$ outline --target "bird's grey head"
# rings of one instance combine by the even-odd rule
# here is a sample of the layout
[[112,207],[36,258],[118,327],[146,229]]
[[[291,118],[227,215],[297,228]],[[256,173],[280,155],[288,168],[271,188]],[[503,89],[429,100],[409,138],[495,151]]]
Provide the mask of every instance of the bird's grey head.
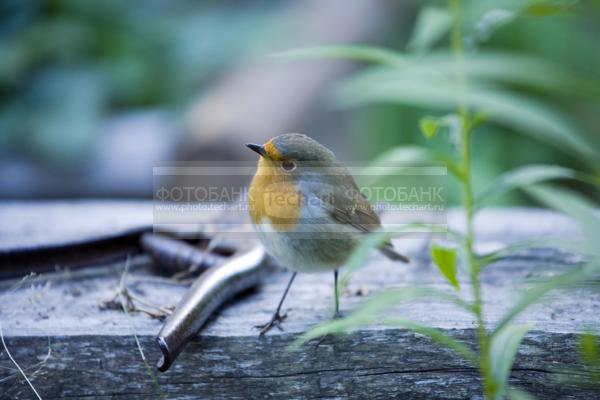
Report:
[[334,153],[313,139],[303,134],[293,133],[287,133],[275,137],[269,142],[284,158],[299,161],[331,161],[336,159]]

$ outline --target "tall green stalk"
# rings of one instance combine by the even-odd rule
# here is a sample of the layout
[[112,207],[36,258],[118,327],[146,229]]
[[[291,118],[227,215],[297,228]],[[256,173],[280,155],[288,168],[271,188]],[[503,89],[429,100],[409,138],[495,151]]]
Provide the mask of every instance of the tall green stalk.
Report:
[[479,265],[473,248],[474,238],[474,230],[473,223],[475,209],[471,173],[471,133],[473,129],[473,123],[465,99],[465,94],[467,90],[467,84],[464,69],[464,53],[461,29],[462,17],[460,0],[449,0],[449,5],[452,12],[453,19],[451,37],[451,47],[456,60],[456,76],[460,87],[458,112],[461,121],[460,126],[460,146],[459,150],[460,168],[460,182],[462,186],[463,204],[465,211],[466,233],[464,242],[466,259],[473,295],[472,311],[476,319],[477,327],[477,338],[480,355],[480,372],[483,379],[483,387],[486,397],[491,398],[495,397],[495,386],[491,378],[489,360],[489,338],[483,317],[481,287],[479,277]]
[[[486,326],[480,276],[482,270],[502,254],[497,252],[478,259],[474,251],[474,216],[489,195],[498,194],[517,188],[523,188],[542,201],[584,221],[592,238],[600,237],[597,226],[590,222],[596,219],[593,210],[585,201],[575,201],[574,197],[540,185],[544,181],[569,178],[597,184],[597,180],[576,171],[553,165],[534,165],[507,172],[499,178],[495,187],[474,198],[471,170],[471,137],[474,130],[485,118],[505,125],[509,121],[524,132],[560,145],[568,144],[568,148],[585,157],[590,156],[585,141],[572,134],[570,124],[555,118],[552,111],[507,92],[486,91],[481,85],[470,89],[467,59],[463,45],[463,9],[460,0],[447,0],[449,13],[436,11],[443,27],[426,19],[422,24],[417,23],[415,38],[431,35],[431,25],[444,34],[449,27],[453,61],[439,65],[439,75],[445,77],[453,72],[454,81],[440,88],[439,96],[427,75],[413,87],[402,85],[405,79],[415,79],[419,61],[404,54],[376,47],[349,45],[301,49],[286,53],[290,59],[323,57],[352,59],[386,66],[376,71],[372,70],[344,85],[342,104],[355,105],[379,101],[420,106],[430,101],[437,108],[441,105],[456,109],[456,114],[439,117],[429,116],[421,119],[420,126],[425,137],[431,139],[441,127],[453,134],[451,142],[457,144],[455,161],[415,146],[399,147],[382,156],[382,160],[422,163],[445,160],[449,170],[459,181],[465,214],[466,232],[462,234],[453,232],[453,237],[460,245],[472,292],[469,300],[465,301],[462,296],[435,291],[430,288],[405,288],[401,291],[391,289],[374,298],[346,318],[322,324],[303,335],[296,344],[329,334],[334,334],[378,321],[381,312],[395,303],[423,297],[432,297],[452,303],[471,314],[475,322],[476,350],[439,330],[407,319],[387,318],[383,322],[389,325],[411,329],[454,351],[477,368],[481,377],[481,390],[486,399],[496,400],[505,395],[515,395],[521,391],[509,386],[510,372],[520,343],[531,328],[530,324],[511,324],[515,317],[550,291],[570,284],[586,276],[586,268],[572,270],[527,290],[497,324]],[[473,79],[497,84],[493,76],[500,71],[510,71],[515,83],[529,82],[535,86],[538,81],[532,78],[532,71],[544,75],[543,63],[533,67],[517,56],[499,56],[493,59],[504,64],[487,78],[475,75]],[[451,285],[460,291],[456,265],[456,249],[431,245],[432,261]],[[371,250],[390,238],[386,232],[378,232],[356,249],[347,267],[350,273],[364,264]],[[523,76],[512,75],[515,61],[517,66],[529,65]],[[486,58],[474,56],[468,62],[486,66]],[[482,117],[481,110],[492,110],[487,118]],[[450,64],[454,65],[454,71],[443,70]],[[425,9],[422,14],[431,16],[431,9]],[[509,253],[515,250],[515,246],[502,250]],[[419,85],[426,89],[420,92]],[[348,272],[343,280],[347,282]]]

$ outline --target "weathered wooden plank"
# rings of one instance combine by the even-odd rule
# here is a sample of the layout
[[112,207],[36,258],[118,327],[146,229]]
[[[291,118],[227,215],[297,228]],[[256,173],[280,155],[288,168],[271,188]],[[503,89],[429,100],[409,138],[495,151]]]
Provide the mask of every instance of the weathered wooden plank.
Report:
[[[313,343],[298,351],[290,351],[288,347],[297,335],[280,334],[259,338],[255,336],[233,336],[225,337],[203,336],[193,341],[171,370],[158,376],[159,390],[169,398],[245,399],[250,398],[406,398],[432,398],[459,399],[480,397],[478,374],[452,353],[433,344],[425,338],[403,330],[358,331],[343,337],[328,339],[317,348]],[[145,369],[132,336],[104,336],[101,341],[94,336],[52,337],[53,356],[32,380],[45,399],[66,398],[158,398],[160,393]],[[511,382],[543,398],[578,399],[596,399],[598,394],[582,392],[568,386],[551,385],[551,369],[576,364],[576,353],[572,351],[576,344],[576,336],[535,331],[528,335],[517,358]],[[44,349],[47,345],[47,337],[11,337],[8,344],[13,350],[13,355],[25,365],[36,363],[43,354],[33,355],[31,349]],[[29,389],[17,380],[2,382],[5,398],[32,398]],[[473,340],[473,330],[448,330],[454,337],[469,342]],[[140,339],[147,354],[152,354],[154,347],[153,337],[143,335]]]
[[[184,351],[169,372],[157,375],[160,389],[169,398],[402,398],[464,398],[480,396],[477,373],[450,352],[409,331],[382,327],[365,328],[339,338],[328,338],[319,346],[310,343],[294,353],[287,348],[297,335],[329,317],[332,311],[332,277],[320,275],[300,275],[283,307],[288,310],[288,318],[284,323],[285,332],[272,331],[265,338],[258,338],[253,326],[268,320],[287,281],[287,272],[271,275],[262,288],[227,306]],[[134,313],[129,317],[117,310],[100,310],[101,303],[113,297],[124,263],[73,272],[47,274],[12,293],[8,292],[9,283],[0,283],[0,316],[7,345],[22,367],[32,366],[45,357],[50,344],[51,356],[31,379],[44,398],[157,398],[158,392],[144,366],[132,335],[137,334],[152,366],[160,354],[153,340],[162,323],[141,313]],[[600,295],[579,289],[568,293],[557,293],[522,315],[518,320],[535,323],[535,330],[529,334],[520,350],[512,376],[513,383],[544,398],[595,398],[597,394],[580,392],[571,387],[551,385],[550,372],[558,368],[577,365],[577,333],[589,327],[599,329]],[[523,252],[489,267],[482,275],[486,314],[490,323],[498,321],[520,292],[534,280],[566,270],[581,261],[579,257],[554,250],[548,249]],[[375,254],[370,264],[357,273],[341,303],[343,311],[350,312],[365,299],[356,293],[375,293],[385,288],[419,285],[451,290],[422,254],[423,238],[398,241],[397,246],[408,251],[415,262],[408,266],[392,263]],[[541,235],[559,238],[577,235],[577,228],[562,216],[538,210],[513,209],[485,211],[476,223],[480,236],[479,248],[491,249],[502,243]],[[430,301],[420,301],[394,308],[391,313],[438,327],[469,343],[473,343],[473,319],[449,305]],[[152,276],[145,257],[134,259],[127,286],[134,294],[161,305],[175,305],[187,288],[158,280]],[[12,370],[0,368],[0,392],[4,398],[31,398],[31,392]],[[132,210],[112,204],[113,219]],[[448,222],[460,228],[460,215],[452,211]],[[44,236],[47,242],[62,239],[57,230]],[[4,352],[0,357],[0,366],[12,367]],[[471,287],[463,280],[461,289],[468,296]],[[2,237],[10,234],[10,228],[2,227]]]
[[59,201],[53,202],[25,201],[0,201],[0,251],[45,247],[78,243],[93,238],[104,237],[130,231],[138,228],[152,225],[153,214],[152,203],[147,201]]

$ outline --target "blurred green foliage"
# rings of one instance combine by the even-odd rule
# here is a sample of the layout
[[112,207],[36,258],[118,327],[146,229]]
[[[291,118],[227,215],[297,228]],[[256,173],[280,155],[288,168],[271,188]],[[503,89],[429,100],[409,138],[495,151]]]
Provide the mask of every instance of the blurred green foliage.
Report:
[[175,108],[182,107],[198,94],[203,85],[252,49],[252,45],[269,33],[269,20],[278,8],[253,2],[244,6],[237,4],[224,5],[216,1],[195,2],[186,0],[162,1],[80,0],[3,0],[0,4],[0,152],[19,151],[39,160],[61,165],[67,165],[85,158],[93,145],[101,119],[106,113],[136,107],[159,106]]
[[[600,130],[597,116],[600,111],[600,53],[597,48],[600,31],[600,1],[570,1],[469,0],[463,2],[464,15],[463,22],[467,57],[466,66],[469,79],[484,81],[485,87],[506,90],[542,105],[549,111],[549,118],[558,115],[567,116],[569,122],[595,150],[600,149]],[[484,187],[502,172],[528,164],[558,164],[577,169],[585,168],[584,158],[561,151],[560,147],[518,133],[516,127],[485,123],[474,137],[473,178],[475,187]],[[450,145],[443,135],[430,140],[424,138],[418,128],[422,118],[431,115],[430,105],[384,102],[355,108],[355,130],[353,134],[369,159],[396,145],[425,145],[446,153]],[[386,44],[396,48],[406,48],[406,57],[417,61],[420,70],[426,65],[443,69],[444,54],[423,54],[425,48],[434,53],[449,47],[447,32],[449,24],[444,1],[415,1],[416,16],[413,35],[407,39],[399,33],[397,41],[391,36]],[[498,198],[494,205],[522,204],[530,202],[522,193],[514,191]],[[451,203],[458,203],[460,196],[457,187],[451,187],[450,197]],[[352,96],[364,88],[357,88],[346,98],[357,100]],[[582,185],[578,187],[590,193],[589,186]]]
[[[273,36],[273,22],[284,1],[223,3],[215,0],[197,2],[190,0],[157,1],[81,0],[5,0],[0,3],[0,156],[17,152],[50,164],[72,166],[87,156],[94,145],[102,119],[109,113],[137,107],[163,107],[181,109],[219,75]],[[464,30],[466,37],[469,79],[508,90],[545,106],[549,112],[547,122],[553,125],[552,112],[558,109],[597,149],[600,142],[597,120],[600,88],[588,82],[600,79],[600,54],[597,50],[597,39],[600,28],[600,6],[598,1],[588,0],[525,1],[519,0],[470,0],[464,2]],[[529,163],[554,163],[581,170],[583,160],[530,137],[518,135],[514,126],[486,124],[474,138],[474,182],[480,188],[501,172]],[[450,68],[448,55],[439,50],[447,49],[450,22],[444,2],[439,0],[405,2],[411,25],[386,26],[382,46],[406,49],[406,57],[419,61],[420,76],[427,80],[427,69]],[[418,104],[378,103],[355,108],[351,114],[354,138],[363,158],[371,159],[385,150],[401,144],[426,144],[417,127],[424,116],[443,117]],[[449,145],[441,133],[427,145],[440,152],[446,152]],[[496,204],[522,203],[524,199],[518,191],[499,198]],[[377,55],[390,65],[407,62],[384,52]],[[345,90],[363,91],[356,79]],[[459,194],[451,187],[450,201],[457,204]],[[364,75],[361,79],[381,79],[384,75]]]
[[[486,1],[448,0],[447,7],[422,7],[406,51],[400,52],[367,46],[328,46],[288,51],[279,56],[286,58],[343,57],[371,63],[340,84],[334,94],[334,101],[342,107],[369,106],[378,111],[381,104],[389,104],[393,120],[371,119],[368,127],[380,127],[366,135],[367,143],[379,145],[377,134],[390,138],[389,149],[377,158],[377,163],[387,160],[405,163],[407,158],[415,164],[443,160],[461,192],[465,219],[464,233],[448,231],[454,242],[453,247],[430,245],[432,261],[458,294],[441,293],[424,288],[405,288],[387,291],[371,299],[348,317],[322,324],[300,337],[299,343],[327,334],[340,333],[356,327],[376,322],[411,329],[454,351],[478,368],[482,379],[481,390],[486,399],[529,399],[531,395],[511,386],[509,379],[514,359],[521,342],[532,326],[514,324],[514,318],[551,291],[587,281],[598,273],[600,224],[595,205],[579,193],[546,182],[570,180],[596,193],[600,179],[600,154],[597,139],[592,133],[596,126],[579,114],[581,106],[599,106],[600,80],[597,73],[583,72],[583,67],[554,61],[549,57],[507,49],[490,51],[486,43],[504,26],[529,16],[548,18],[557,15],[575,16],[585,11],[588,3],[581,1],[532,0],[527,1]],[[534,285],[521,293],[496,324],[490,324],[485,314],[481,272],[503,255],[475,253],[475,213],[491,201],[514,191],[520,189],[540,203],[563,212],[578,222],[586,238],[575,242],[587,259],[577,266]],[[389,317],[389,306],[419,297],[436,297],[469,312],[474,319],[477,344],[473,350],[443,332],[407,319]],[[349,274],[363,264],[372,248],[390,238],[393,233],[382,231],[360,244],[348,261]],[[470,285],[471,297],[462,298],[456,261],[459,256]],[[485,177],[485,167],[503,165],[495,160],[511,163],[526,162],[501,174]],[[597,351],[591,340],[583,337],[585,359],[597,361]],[[499,160],[486,157],[489,148],[494,155],[508,135],[511,143]],[[446,34],[450,51],[435,49],[434,45]],[[397,146],[397,140],[411,132],[415,132],[408,146]],[[514,157],[516,147],[527,145],[523,160]],[[577,168],[555,165],[558,157],[562,157]],[[414,145],[422,139],[434,144],[433,149]],[[557,158],[544,158],[545,164],[537,164],[539,153]],[[532,142],[509,136],[507,132],[518,133]],[[493,184],[474,181],[478,174]],[[501,251],[510,251],[511,244]],[[517,244],[516,251],[525,244]]]

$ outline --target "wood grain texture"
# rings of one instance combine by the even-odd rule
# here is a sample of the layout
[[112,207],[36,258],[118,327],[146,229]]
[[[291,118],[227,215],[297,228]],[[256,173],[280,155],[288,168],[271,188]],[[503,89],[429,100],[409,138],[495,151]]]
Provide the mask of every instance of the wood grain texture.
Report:
[[[480,397],[478,373],[449,351],[438,347],[425,338],[403,330],[359,331],[343,337],[328,339],[317,348],[311,343],[296,353],[287,349],[295,334],[281,334],[259,338],[255,336],[203,336],[192,343],[171,370],[158,376],[161,391],[169,398],[187,399],[316,398],[432,398],[459,399]],[[52,347],[55,354],[33,381],[45,399],[66,398],[117,398],[138,399],[159,398],[159,393],[148,375],[132,337],[126,336],[70,336],[52,338]],[[576,355],[572,350],[576,344],[577,336],[533,331],[525,340],[514,367],[511,382],[543,398],[578,399],[596,399],[598,394],[581,392],[570,387],[549,385],[551,369],[576,363]],[[47,345],[46,337],[20,337],[9,340],[14,356],[24,364],[37,362],[32,349],[44,349]],[[16,380],[3,383],[5,398],[30,398],[29,389]],[[473,341],[473,330],[450,330],[451,335],[467,342]],[[153,337],[143,335],[140,339],[147,354],[151,354],[154,347]]]
[[[260,339],[252,326],[264,322],[269,318],[288,279],[288,274],[282,271],[272,274],[261,288],[229,303],[186,349],[167,373],[157,374],[161,392],[168,398],[186,399],[207,398],[225,399],[266,398],[434,398],[455,399],[480,398],[478,373],[451,352],[410,331],[376,326],[358,330],[344,336],[327,338],[320,346],[310,343],[293,352],[287,348],[298,334],[330,317],[333,307],[333,278],[326,274],[299,275],[283,308],[289,313],[282,332],[275,330]],[[159,354],[154,338],[162,323],[139,312],[128,317],[117,310],[101,310],[102,303],[112,297],[117,287],[123,262],[74,272],[63,271],[27,280],[18,291],[7,291],[13,282],[0,281],[0,318],[7,346],[15,358],[26,371],[43,398],[153,399],[160,396],[143,363],[132,334],[138,335],[150,364],[154,366]],[[578,367],[577,334],[589,327],[600,329],[600,294],[580,288],[569,292],[557,292],[518,318],[536,326],[521,346],[512,374],[512,383],[542,398],[578,399],[597,398],[597,393],[579,391],[572,387],[552,385],[551,372],[562,367]],[[542,277],[564,271],[582,261],[579,257],[551,249],[527,250],[497,263],[482,273],[486,313],[491,324],[498,321],[523,290]],[[414,262],[410,265],[392,263],[375,253],[370,263],[357,273],[341,301],[342,312],[349,313],[371,295],[387,288],[421,285],[452,291],[423,254],[424,237],[395,241],[396,248],[408,252]],[[494,249],[503,243],[539,236],[559,238],[573,237],[579,233],[572,223],[559,215],[539,210],[512,209],[484,211],[477,221],[481,249]],[[390,313],[440,328],[466,343],[473,343],[473,319],[449,305],[432,301],[420,301],[396,307]],[[146,257],[136,257],[126,283],[133,294],[160,305],[175,305],[186,290],[185,286],[168,283],[152,275]],[[0,368],[0,399],[33,399],[30,390],[12,369]],[[125,227],[130,208],[121,209],[113,203],[111,214]],[[449,224],[460,228],[460,214],[451,211]],[[3,351],[0,355],[0,366],[13,368]],[[45,235],[45,241],[61,239],[55,227],[51,235]],[[471,290],[464,278],[460,284],[466,298]],[[42,366],[35,366],[48,352],[49,346],[52,354]],[[133,217],[134,224],[139,224],[143,218]]]

